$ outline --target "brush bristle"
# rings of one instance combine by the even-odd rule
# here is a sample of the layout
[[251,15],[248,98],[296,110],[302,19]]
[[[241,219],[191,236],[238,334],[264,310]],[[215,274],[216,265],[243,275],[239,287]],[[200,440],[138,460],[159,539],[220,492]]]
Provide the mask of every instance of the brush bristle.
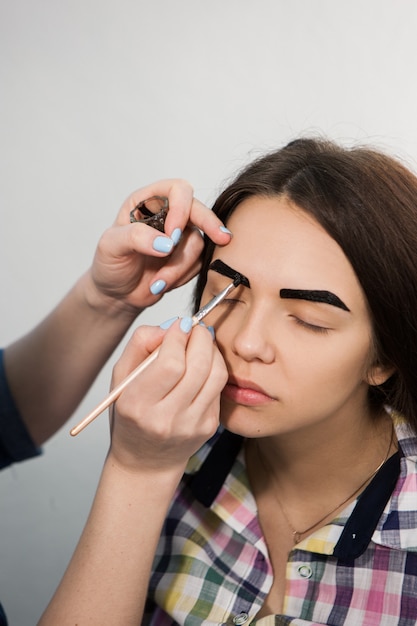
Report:
[[239,286],[241,284],[247,287],[251,286],[250,285],[248,279],[243,275],[239,273],[236,273],[233,280],[233,283],[235,287]]

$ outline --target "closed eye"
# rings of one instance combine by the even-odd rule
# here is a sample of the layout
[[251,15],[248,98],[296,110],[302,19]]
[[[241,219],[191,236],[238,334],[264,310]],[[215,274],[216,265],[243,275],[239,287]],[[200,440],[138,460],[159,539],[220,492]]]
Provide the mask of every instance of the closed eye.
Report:
[[226,298],[221,302],[230,306],[232,306],[238,304],[242,302],[243,301],[235,298]]
[[320,334],[327,334],[331,330],[330,328],[317,325],[306,322],[298,317],[292,316],[292,317],[296,323],[296,324],[313,332]]

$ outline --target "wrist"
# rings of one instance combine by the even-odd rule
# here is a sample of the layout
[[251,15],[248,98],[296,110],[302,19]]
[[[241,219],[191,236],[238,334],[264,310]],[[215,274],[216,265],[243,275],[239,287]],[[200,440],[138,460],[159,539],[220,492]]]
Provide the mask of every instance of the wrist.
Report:
[[86,306],[96,315],[108,320],[121,319],[126,325],[126,329],[144,309],[144,307],[140,308],[135,307],[127,303],[121,298],[104,293],[97,286],[94,280],[90,269],[80,278],[76,285]]
[[105,460],[103,471],[103,478],[112,482],[117,483],[119,489],[121,484],[126,491],[132,490],[139,493],[141,488],[146,488],[150,497],[154,494],[161,502],[166,498],[170,501],[185,471],[186,463],[182,463],[169,467],[152,467],[139,461],[134,464],[121,463],[112,453],[111,448]]

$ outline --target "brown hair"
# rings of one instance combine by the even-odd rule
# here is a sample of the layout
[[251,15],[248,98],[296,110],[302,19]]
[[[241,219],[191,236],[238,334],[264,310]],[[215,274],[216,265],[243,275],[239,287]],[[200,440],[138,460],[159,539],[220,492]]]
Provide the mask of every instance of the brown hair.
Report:
[[[313,216],[340,246],[351,263],[366,296],[372,319],[377,360],[381,363],[393,365],[395,372],[382,386],[370,387],[370,399],[377,405],[386,404],[401,413],[417,433],[417,177],[397,160],[373,149],[364,147],[344,148],[330,141],[321,139],[297,139],[278,151],[263,156],[244,169],[216,200],[213,210],[226,224],[229,216],[244,199],[253,196],[271,197],[284,194],[297,205]],[[206,281],[208,268],[214,249],[213,243],[206,238],[202,267],[194,293],[194,305],[198,308]]]

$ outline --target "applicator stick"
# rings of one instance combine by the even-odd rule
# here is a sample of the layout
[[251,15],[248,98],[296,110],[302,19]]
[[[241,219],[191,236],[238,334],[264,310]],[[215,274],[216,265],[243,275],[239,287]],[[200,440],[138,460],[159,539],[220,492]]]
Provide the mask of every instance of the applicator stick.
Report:
[[[115,387],[101,403],[74,427],[70,431],[71,436],[76,436],[97,417],[113,403],[117,400],[120,395],[127,386],[131,382],[151,364],[155,361],[159,353],[159,348],[157,348],[120,383]],[[240,284],[241,280],[240,276],[235,276],[233,282],[231,283],[197,312],[192,318],[193,322],[192,326],[194,327],[220,303],[226,298],[228,294]]]

